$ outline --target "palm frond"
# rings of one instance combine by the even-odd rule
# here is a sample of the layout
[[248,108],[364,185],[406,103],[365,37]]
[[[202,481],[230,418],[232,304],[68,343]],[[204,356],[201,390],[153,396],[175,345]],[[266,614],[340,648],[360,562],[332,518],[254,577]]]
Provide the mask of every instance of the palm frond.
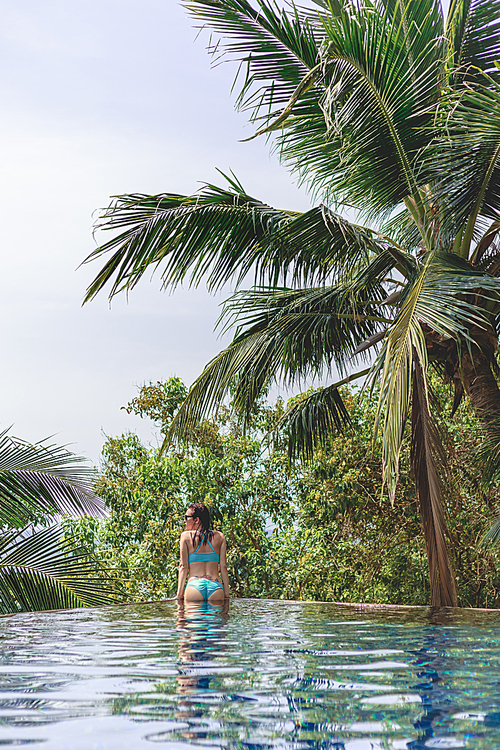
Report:
[[493,481],[497,478],[500,471],[500,424],[493,418],[487,426],[486,433],[482,443],[476,455],[476,459],[482,469],[482,478],[481,476],[483,490],[487,491]]
[[29,527],[17,532],[7,531],[0,533],[0,612],[6,613],[92,606],[116,603],[120,597],[113,582],[88,555],[88,551],[76,545],[73,539],[65,539],[60,527],[54,526],[40,531],[34,531]]
[[500,515],[494,519],[492,524],[488,530],[481,539],[480,544],[481,547],[495,547],[499,545],[500,539]]
[[430,20],[434,27],[433,35],[437,36],[443,34],[444,21],[441,3],[435,0],[419,0],[419,2],[412,2],[412,0],[382,0],[381,4],[388,12],[390,18],[395,20],[409,29],[413,27],[417,31]]
[[291,269],[291,281],[296,284],[310,284],[321,283],[328,279],[332,283],[357,270],[360,263],[369,263],[374,256],[381,255],[389,251],[400,267],[400,272],[406,276],[410,273],[413,260],[404,250],[394,245],[390,240],[367,228],[349,221],[323,204],[282,224],[276,231],[269,245],[269,252],[274,254],[275,272],[269,281],[276,282],[278,269],[285,284],[287,281],[287,271]]
[[350,375],[331,385],[317,390],[301,398],[297,398],[285,412],[276,427],[276,432],[286,432],[288,437],[288,449],[290,457],[301,456],[305,458],[311,458],[315,450],[326,445],[330,437],[337,432],[343,432],[350,424],[350,417],[339,390],[344,385],[368,374],[369,368]]
[[241,280],[258,261],[265,268],[271,260],[260,244],[263,238],[274,234],[277,225],[289,220],[293,214],[275,209],[247,195],[239,183],[232,181],[226,189],[207,184],[197,194],[190,196],[167,194],[151,196],[137,194],[118,196],[103,213],[96,228],[121,232],[93,251],[83,262],[87,263],[111,252],[111,256],[87,290],[86,302],[111,282],[110,297],[123,289],[132,289],[147,271],[153,270],[163,262],[162,281],[165,286],[175,286],[188,278],[188,270],[192,269],[190,283],[196,286],[205,275],[210,289],[215,290],[236,276]]
[[474,78],[477,74],[478,70],[486,72],[495,79],[499,80],[499,72],[494,63],[500,59],[500,0],[452,0],[449,7],[445,33],[449,41],[451,55],[450,64],[450,70],[452,81],[461,86],[464,76]]
[[230,281],[238,286],[250,272],[254,271],[256,283],[298,283],[316,283],[332,277],[372,254],[382,252],[389,243],[375,232],[347,221],[322,205],[302,214],[275,209],[246,194],[240,183],[230,178],[227,189],[208,184],[194,196],[144,196],[134,195],[118,197],[105,213],[99,226],[106,230],[124,230],[90,254],[85,263],[112,254],[88,289],[86,300],[90,300],[108,284],[110,297],[124,289],[132,289],[145,273],[160,267],[163,285],[172,287],[186,281],[195,286],[205,279],[210,290],[215,291]]
[[335,364],[340,373],[344,370],[359,344],[391,320],[381,315],[378,305],[387,296],[380,279],[396,263],[389,252],[375,257],[373,262],[378,273],[372,275],[370,287],[366,283],[367,267],[360,272],[363,284],[355,274],[348,282],[331,287],[321,287],[301,290],[287,289],[258,289],[238,293],[226,302],[222,318],[228,326],[238,326],[233,342],[207,365],[201,376],[197,379],[172,423],[167,443],[175,436],[183,438],[221,402],[236,379],[237,384],[233,394],[233,403],[243,414],[247,414],[268,383],[279,380],[291,385],[308,375],[321,376]]
[[233,394],[233,404],[244,414],[249,414],[255,401],[269,384],[280,379],[290,385],[307,376],[320,377],[334,366],[342,374],[356,357],[363,359],[365,347],[358,349],[365,341],[391,322],[383,303],[387,296],[384,284],[393,268],[406,265],[410,279],[418,272],[413,258],[402,251],[387,248],[346,274],[346,280],[335,285],[308,289],[261,288],[235,294],[225,303],[220,322],[225,328],[238,327],[233,342],[207,365],[203,373],[194,383],[188,396],[173,421],[164,445],[168,445],[174,437],[185,439],[193,427],[209,415],[222,401],[232,385],[237,381]]
[[412,196],[421,218],[425,212],[415,167],[416,156],[428,143],[433,125],[432,108],[439,96],[439,80],[443,52],[439,16],[433,3],[418,27],[412,22],[407,26],[395,17],[368,6],[358,5],[338,16],[323,15],[328,44],[322,50],[323,69],[321,106],[325,116],[326,132],[322,132],[313,113],[294,108],[279,140],[279,148],[282,158],[318,191],[327,195],[327,199],[362,206],[367,216],[380,218],[380,213],[390,212],[408,196]]
[[34,444],[27,443],[17,438],[10,437],[5,430],[0,436],[0,524],[18,527],[23,525],[42,514],[81,514],[104,515],[104,503],[94,494],[91,483],[92,475],[84,459],[69,452],[63,447],[48,444],[44,441]]
[[446,544],[447,528],[441,500],[441,485],[436,462],[446,465],[446,456],[436,427],[432,419],[429,407],[426,378],[421,365],[420,356],[414,356],[412,411],[412,461],[424,535],[426,541],[431,589],[431,606],[457,606],[456,586]]
[[[383,476],[393,500],[397,481],[401,443],[409,410],[412,379],[412,370],[414,359],[418,359],[423,371],[427,372],[427,353],[423,325],[445,337],[467,345],[472,345],[470,328],[486,329],[490,323],[482,305],[485,298],[497,305],[500,292],[500,283],[498,279],[478,271],[452,253],[442,253],[434,252],[427,255],[420,274],[405,290],[398,315],[388,330],[379,354],[373,365],[369,378],[373,384],[379,376],[381,380],[380,395],[377,410],[375,430],[377,434],[382,416],[384,420],[383,435]],[[466,299],[467,292],[474,293],[476,302]]]
[[486,229],[486,224],[498,219],[500,200],[500,86],[492,83],[488,86],[475,85],[452,95],[447,107],[444,135],[428,151],[426,162],[429,167],[429,178],[435,182],[434,192],[437,203],[446,207],[442,217],[444,229],[449,233],[463,232],[460,253],[465,258],[470,257],[473,239],[479,240]]
[[[418,257],[426,251],[421,234],[412,215],[406,207],[396,211],[390,217],[382,222],[381,232],[392,238],[393,242],[404,248],[406,252]],[[450,223],[448,215],[444,222],[441,215],[448,209],[439,205],[433,196],[430,210],[427,220],[429,235],[433,237],[433,243],[436,250],[449,251],[453,246],[456,234],[456,228],[454,223]]]
[[237,103],[239,109],[249,111],[252,122],[263,115],[267,119],[274,116],[276,109],[286,103],[306,73],[317,64],[319,48],[324,34],[318,15],[300,13],[292,4],[290,13],[276,3],[257,0],[255,8],[246,0],[187,0],[185,5],[196,23],[201,22],[201,28],[207,26],[223,39],[212,44],[209,48],[217,62],[223,57],[238,64],[238,71],[241,75],[242,81]]
[[337,205],[346,202],[366,206],[369,216],[381,210],[390,211],[410,194],[422,217],[424,210],[413,164],[416,154],[428,143],[433,121],[432,107],[439,97],[439,81],[444,58],[443,23],[438,2],[398,4],[399,12],[367,4],[330,5],[327,12],[299,12],[293,4],[285,11],[276,5],[259,0],[254,7],[244,0],[193,0],[187,4],[192,14],[223,38],[213,49],[221,50],[246,68],[238,103],[251,111],[251,120],[262,117],[267,128],[283,126],[284,130],[276,143],[281,158],[302,176],[317,193],[322,193]]

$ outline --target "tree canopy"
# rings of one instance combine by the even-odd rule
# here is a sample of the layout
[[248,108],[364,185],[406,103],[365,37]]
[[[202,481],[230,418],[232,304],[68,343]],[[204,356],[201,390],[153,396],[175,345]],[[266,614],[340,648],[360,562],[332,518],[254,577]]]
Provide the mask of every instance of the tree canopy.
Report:
[[[209,505],[215,528],[222,530],[228,541],[228,570],[232,596],[425,605],[430,594],[425,547],[414,484],[410,476],[411,435],[409,425],[405,431],[401,459],[402,470],[393,507],[382,493],[381,439],[371,448],[376,402],[356,387],[343,387],[342,394],[352,425],[342,436],[334,431],[325,445],[314,451],[313,460],[289,462],[284,438],[269,442],[264,438],[283,413],[284,403],[260,401],[245,432],[233,406],[221,408],[210,422],[205,422],[191,444],[161,452],[157,447],[144,446],[133,433],[108,438],[104,446],[102,467],[96,486],[110,511],[105,519],[87,517],[64,521],[67,532],[101,559],[103,565],[119,571],[128,601],[158,600],[176,594],[180,533],[187,504],[200,501]],[[495,485],[481,490],[481,467],[473,458],[481,441],[481,428],[468,403],[462,402],[454,418],[450,417],[453,398],[450,386],[443,386],[432,373],[431,382],[438,407],[438,426],[449,457],[443,481],[443,507],[449,521],[452,560],[457,579],[458,600],[461,606],[499,607],[499,583],[498,552],[479,546],[485,529],[500,509],[500,493]],[[131,403],[149,403],[143,415],[157,421],[157,413],[172,400],[165,394],[178,389],[178,378],[161,383],[145,385]],[[293,398],[295,404],[311,396],[308,391]]]
[[[303,214],[274,208],[249,195],[233,175],[222,188],[208,183],[197,195],[126,195],[117,197],[102,215],[99,227],[114,234],[86,259],[106,261],[87,291],[88,300],[107,287],[110,295],[133,288],[151,267],[160,269],[164,287],[205,282],[213,290],[231,281],[237,289],[224,308],[222,324],[236,329],[232,343],[206,366],[172,422],[168,438],[189,439],[190,431],[219,405],[238,376],[234,407],[248,415],[255,401],[272,381],[294,383],[306,376],[331,376],[331,384],[286,412],[279,425],[288,432],[291,450],[311,453],[349,419],[340,388],[347,378],[363,377],[377,399],[373,436],[382,433],[383,482],[394,503],[406,422],[412,421],[412,464],[427,548],[432,605],[456,605],[456,585],[449,555],[439,467],[445,458],[428,389],[429,367],[434,367],[455,389],[454,409],[466,393],[489,441],[495,441],[500,417],[500,393],[497,382],[500,251],[500,63],[500,0],[455,0],[445,16],[438,0],[318,0],[317,8],[281,7],[270,0],[190,0],[185,4],[199,27],[207,27],[215,36],[212,53],[235,62],[241,74],[236,106],[247,112],[259,135],[271,137],[283,163],[308,188],[319,204]],[[240,287],[251,271],[257,286],[247,291]],[[377,356],[366,365],[374,348]]]

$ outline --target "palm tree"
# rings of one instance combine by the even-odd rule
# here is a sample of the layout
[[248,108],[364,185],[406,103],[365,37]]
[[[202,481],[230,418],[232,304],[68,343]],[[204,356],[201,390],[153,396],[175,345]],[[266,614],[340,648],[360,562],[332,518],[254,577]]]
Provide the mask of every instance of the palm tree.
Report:
[[111,578],[75,539],[67,536],[56,521],[63,515],[105,515],[104,503],[92,493],[91,476],[82,459],[63,448],[42,442],[33,445],[12,437],[5,431],[0,434],[0,614],[107,604],[117,601],[117,593]]
[[[383,437],[384,481],[393,500],[403,431],[411,412],[413,466],[428,555],[433,605],[455,605],[458,599],[447,549],[439,467],[444,455],[433,419],[427,381],[428,366],[434,366],[455,388],[454,410],[466,393],[487,433],[500,421],[500,401],[495,354],[498,343],[500,248],[500,0],[452,0],[446,18],[439,0],[316,0],[316,10],[290,5],[286,11],[270,0],[190,0],[186,5],[199,26],[207,26],[221,38],[211,50],[239,62],[242,81],[237,103],[257,126],[256,134],[271,137],[282,161],[320,202],[304,214],[273,208],[248,195],[233,175],[223,188],[207,184],[197,195],[121,195],[103,213],[98,226],[115,234],[88,257],[88,261],[110,256],[88,289],[86,301],[108,286],[110,295],[133,288],[146,271],[160,266],[163,286],[174,287],[184,280],[195,286],[204,278],[212,291],[231,281],[237,290],[224,306],[223,324],[237,327],[233,342],[205,367],[175,419],[170,432],[181,437],[222,400],[237,377],[236,400],[244,414],[271,380],[289,384],[306,375],[324,376],[336,368],[342,377],[289,409],[283,420],[292,449],[308,452],[349,419],[338,388],[353,378],[364,378],[369,388],[380,382],[376,427]],[[240,287],[253,271],[256,287],[244,292]],[[356,222],[346,217],[356,209]]]

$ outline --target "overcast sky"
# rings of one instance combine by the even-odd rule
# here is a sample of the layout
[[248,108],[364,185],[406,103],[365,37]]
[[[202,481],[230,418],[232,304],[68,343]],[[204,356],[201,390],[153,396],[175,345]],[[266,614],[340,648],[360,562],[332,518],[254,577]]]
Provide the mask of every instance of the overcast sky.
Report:
[[117,297],[110,308],[105,295],[81,308],[85,288],[100,266],[77,267],[95,246],[92,234],[93,212],[107,205],[112,195],[130,192],[158,193],[165,191],[193,194],[201,181],[222,181],[215,169],[233,170],[250,194],[277,206],[305,211],[311,202],[272,156],[264,139],[240,143],[253,132],[244,115],[234,113],[230,89],[236,67],[227,63],[212,69],[205,47],[209,35],[199,37],[178,0],[86,0],[77,3],[64,0],[0,0],[1,107],[0,124],[2,262],[0,284],[2,366],[0,370],[0,428],[14,424],[13,433],[32,442],[51,435],[97,463],[104,437],[135,428],[145,440],[153,440],[151,425],[120,410],[136,393],[138,384],[179,375],[189,385],[224,344],[213,331],[221,300],[201,290],[178,290],[171,296],[160,291],[159,279],[145,280],[129,297]]
[[120,410],[136,393],[136,385],[177,374],[190,384],[223,343],[213,331],[220,301],[201,291],[178,290],[173,296],[159,291],[159,280],[145,280],[128,298],[115,298],[110,308],[105,295],[82,308],[82,294],[99,265],[76,268],[95,245],[92,235],[93,211],[107,205],[111,195],[129,192],[194,192],[202,181],[220,180],[215,168],[234,171],[249,193],[278,206],[307,210],[310,202],[270,154],[264,139],[240,144],[252,131],[243,115],[234,114],[230,92],[235,66],[225,65],[212,69],[205,48],[207,37],[198,38],[186,13],[175,0],[87,0],[78,4],[60,0],[2,0],[1,49],[2,58],[0,136],[1,169],[0,198],[3,249],[0,285],[2,366],[0,371],[1,427],[13,426],[13,433],[33,442],[50,435],[97,462],[105,434],[115,435],[136,428],[144,439],[151,439],[151,425]]

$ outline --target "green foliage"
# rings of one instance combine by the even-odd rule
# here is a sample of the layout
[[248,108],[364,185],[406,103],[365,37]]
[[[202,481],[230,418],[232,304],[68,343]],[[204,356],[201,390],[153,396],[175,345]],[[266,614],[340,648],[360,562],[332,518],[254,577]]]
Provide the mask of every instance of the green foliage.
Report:
[[[301,500],[298,526],[276,540],[270,561],[276,586],[272,594],[292,598],[406,604],[427,604],[430,594],[426,551],[410,463],[410,435],[404,436],[401,457],[401,477],[392,507],[387,494],[382,493],[381,440],[371,449],[373,425],[376,407],[367,392],[345,389],[344,394],[352,424],[350,434],[333,438],[327,449],[317,452],[314,460],[304,473],[305,492]],[[448,389],[434,376],[432,380],[439,419],[439,427],[449,455],[447,470],[442,476],[443,500],[450,536],[450,551],[455,572],[461,606],[500,606],[498,591],[500,583],[497,554],[480,549],[479,542],[485,527],[500,507],[500,493],[494,485],[484,490],[481,481],[481,467],[473,460],[481,440],[481,430],[469,404],[463,403],[454,419],[450,418],[452,399]]]
[[49,519],[61,513],[79,513],[102,514],[103,509],[102,502],[94,495],[91,482],[92,474],[84,459],[69,452],[64,447],[48,444],[45,440],[34,445],[10,436],[4,430],[0,435],[0,524],[9,528],[20,528],[27,524]]
[[[180,532],[183,528],[184,508],[191,502],[204,501],[212,510],[215,528],[221,529],[229,540],[228,567],[232,590],[236,595],[259,596],[268,589],[266,558],[271,543],[265,528],[271,523],[281,528],[290,523],[294,497],[293,478],[282,446],[277,450],[265,450],[262,445],[264,433],[275,425],[283,411],[283,404],[279,401],[273,408],[264,405],[253,415],[250,430],[244,432],[236,416],[227,409],[220,409],[216,421],[203,423],[197,431],[190,446],[172,449],[165,455],[154,449],[144,447],[135,435],[129,434],[107,440],[103,450],[102,472],[96,484],[96,492],[106,503],[111,515],[104,520],[89,519],[66,521],[69,532],[80,534],[83,541],[108,564],[120,570],[129,597],[135,600],[165,598],[176,593]],[[172,391],[180,385],[172,379],[156,391],[157,395],[163,391],[167,404],[171,402]],[[137,402],[145,405],[145,398],[151,393],[149,385],[141,389]],[[157,400],[151,406],[150,416],[155,419],[162,407]]]
[[142,387],[138,396],[134,397],[123,409],[129,414],[133,413],[139,416],[151,418],[160,428],[162,433],[166,432],[177,410],[188,394],[188,390],[181,379],[177,377],[172,377],[166,382],[150,383]]
[[66,536],[59,523],[44,529],[34,530],[31,526],[21,530],[10,530],[0,532],[0,613],[4,614],[20,612],[91,606],[116,603],[118,599],[116,583],[102,568],[97,561],[81,543],[70,536]]
[[[289,462],[284,437],[266,443],[263,438],[279,423],[285,408],[280,399],[274,406],[261,402],[245,432],[232,408],[220,408],[216,420],[203,423],[190,446],[172,448],[165,454],[143,446],[133,433],[108,439],[104,445],[102,470],[95,489],[107,504],[111,515],[104,520],[86,518],[66,523],[81,541],[108,564],[121,570],[129,600],[158,599],[174,595],[176,586],[180,535],[186,505],[198,500],[211,507],[215,527],[223,531],[228,541],[228,566],[232,596],[412,604],[427,604],[430,593],[426,551],[410,463],[410,437],[407,433],[402,442],[401,477],[392,507],[382,483],[381,438],[371,449],[376,403],[366,391],[344,387],[343,395],[352,428],[343,436],[334,433],[309,463]],[[481,549],[479,543],[488,521],[500,512],[500,492],[493,486],[486,490],[481,482],[481,467],[472,460],[481,442],[481,431],[468,403],[463,403],[454,418],[450,418],[452,395],[436,376],[431,378],[439,429],[450,459],[442,477],[443,497],[461,606],[499,606],[500,578],[497,553]],[[290,400],[296,404],[313,394],[309,392]],[[151,417],[162,407],[157,403],[152,406]],[[163,391],[168,400],[168,381]]]
[[85,464],[85,460],[69,452],[65,448],[43,442],[32,444],[10,436],[5,431],[0,434],[0,609],[1,614],[114,603],[118,598],[115,583],[79,540],[65,534],[57,522],[62,514],[103,514],[103,503],[94,493],[92,487],[92,472]]
[[[444,454],[427,399],[428,352],[455,384],[457,399],[467,392],[494,448],[500,419],[500,392],[492,370],[500,312],[500,75],[500,0],[453,0],[446,18],[439,0],[366,0],[318,1],[311,7],[260,0],[186,0],[186,5],[196,24],[216,35],[208,45],[217,62],[224,57],[238,66],[236,107],[246,111],[258,135],[272,134],[281,160],[321,203],[305,213],[278,210],[247,194],[233,174],[222,188],[208,183],[195,195],[120,195],[103,211],[98,226],[112,235],[86,259],[104,263],[86,292],[88,301],[106,287],[110,296],[133,289],[144,274],[157,270],[165,287],[205,282],[212,292],[231,282],[240,292],[225,303],[225,318],[236,331],[232,343],[205,367],[171,424],[165,439],[191,439],[191,431],[217,411],[238,376],[236,407],[246,414],[272,381],[288,384],[336,370],[343,374],[347,364],[372,387],[381,385],[374,434],[383,433],[383,476],[394,502],[406,423],[412,403],[412,466],[426,538],[433,605],[456,605],[455,586],[445,539],[448,534],[437,477]],[[337,383],[286,416],[293,451],[312,452],[345,417]],[[368,373],[360,369],[369,348],[382,343]],[[240,291],[253,271],[258,289]],[[363,227],[341,215],[354,209]]]

